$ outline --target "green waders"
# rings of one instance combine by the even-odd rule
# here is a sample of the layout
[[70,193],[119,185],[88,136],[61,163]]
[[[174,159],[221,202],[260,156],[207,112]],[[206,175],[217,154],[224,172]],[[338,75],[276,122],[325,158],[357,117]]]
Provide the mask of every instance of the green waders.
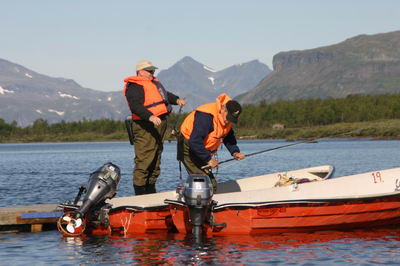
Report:
[[160,172],[161,154],[163,150],[163,143],[168,121],[163,120],[159,126],[155,127],[153,123],[148,121],[139,120],[133,122],[134,146],[135,158],[134,160],[135,166],[133,170],[133,183],[136,195],[145,194],[156,193],[155,185]]
[[208,175],[212,183],[214,193],[216,193],[217,189],[217,183],[216,179],[211,170],[212,169],[203,169],[201,168],[207,164],[203,162],[192,152],[191,151],[189,145],[189,141],[184,138],[183,135],[180,134],[178,138],[177,157],[177,159],[183,163],[186,169],[189,174],[203,174]]

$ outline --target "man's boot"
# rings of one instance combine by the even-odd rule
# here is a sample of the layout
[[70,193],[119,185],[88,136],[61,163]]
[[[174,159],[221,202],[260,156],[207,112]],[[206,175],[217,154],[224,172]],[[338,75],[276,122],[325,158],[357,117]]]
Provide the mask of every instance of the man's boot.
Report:
[[146,194],[146,186],[138,186],[134,185],[135,196],[136,195],[141,195]]
[[155,184],[147,184],[146,187],[146,194],[149,194],[156,193],[156,189]]

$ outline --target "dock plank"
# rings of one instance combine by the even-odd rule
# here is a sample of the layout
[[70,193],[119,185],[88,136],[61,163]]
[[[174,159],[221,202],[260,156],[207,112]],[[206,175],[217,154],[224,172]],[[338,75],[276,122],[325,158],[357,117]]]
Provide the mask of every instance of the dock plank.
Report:
[[[0,231],[8,231],[9,228],[20,228],[21,230],[25,230],[25,228],[32,228],[32,232],[37,232],[42,230],[43,224],[56,224],[58,217],[62,214],[58,208],[57,210],[57,204],[35,204],[37,205],[14,206],[0,207]],[[31,227],[26,227],[27,225],[31,225]]]

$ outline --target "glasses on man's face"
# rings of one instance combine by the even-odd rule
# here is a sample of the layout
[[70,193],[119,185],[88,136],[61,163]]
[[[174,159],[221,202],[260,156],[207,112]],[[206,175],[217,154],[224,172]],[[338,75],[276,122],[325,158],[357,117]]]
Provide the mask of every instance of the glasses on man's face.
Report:
[[155,71],[156,70],[145,70],[148,72],[153,75],[154,75]]

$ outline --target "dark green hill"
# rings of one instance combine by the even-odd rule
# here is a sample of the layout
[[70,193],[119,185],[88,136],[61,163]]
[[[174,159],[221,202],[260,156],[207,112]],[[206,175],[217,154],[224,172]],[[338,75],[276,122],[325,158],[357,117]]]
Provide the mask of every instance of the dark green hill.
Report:
[[269,103],[281,100],[291,100],[309,98],[342,98],[354,94],[375,94],[400,93],[400,31],[395,32],[372,35],[362,35],[348,39],[338,44],[309,50],[282,52],[274,56],[273,61],[274,71],[250,91],[237,97],[241,103],[256,103],[264,99]]

